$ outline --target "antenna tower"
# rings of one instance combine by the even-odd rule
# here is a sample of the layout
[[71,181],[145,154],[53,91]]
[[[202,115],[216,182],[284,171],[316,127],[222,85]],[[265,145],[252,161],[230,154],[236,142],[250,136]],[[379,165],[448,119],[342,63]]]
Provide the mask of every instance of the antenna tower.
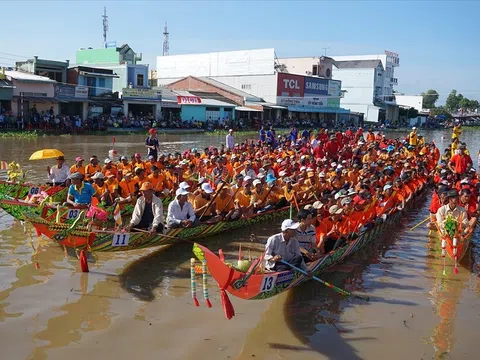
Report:
[[167,21],[165,24],[163,35],[164,35],[163,48],[163,56],[168,56],[169,54],[169,33],[167,27]]
[[104,48],[108,47],[107,46],[107,40],[108,22],[108,18],[107,14],[106,7],[104,7],[104,14],[102,15],[103,21],[103,38]]

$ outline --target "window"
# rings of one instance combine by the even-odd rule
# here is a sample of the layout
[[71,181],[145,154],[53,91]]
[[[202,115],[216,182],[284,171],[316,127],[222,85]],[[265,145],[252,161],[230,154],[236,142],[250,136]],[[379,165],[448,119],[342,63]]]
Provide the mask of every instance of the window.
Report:
[[242,90],[251,90],[251,84],[242,84],[241,87]]
[[103,78],[99,78],[99,87],[101,91],[104,90],[105,86],[105,79]]
[[141,87],[145,86],[144,85],[144,75],[142,74],[137,74],[137,77],[136,86]]
[[318,71],[318,65],[313,65],[312,68],[312,75],[317,75]]

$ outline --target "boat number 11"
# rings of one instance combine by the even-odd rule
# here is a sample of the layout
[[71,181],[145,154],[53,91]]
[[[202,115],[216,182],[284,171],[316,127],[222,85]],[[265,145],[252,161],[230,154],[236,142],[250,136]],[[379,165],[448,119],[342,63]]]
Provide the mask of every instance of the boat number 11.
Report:
[[126,232],[121,232],[123,233],[116,233],[113,235],[112,244],[113,247],[124,246],[128,246],[129,241],[130,233]]
[[265,276],[263,277],[260,289],[261,292],[265,292],[270,291],[274,288],[276,281],[277,276],[275,275],[271,275],[269,276]]

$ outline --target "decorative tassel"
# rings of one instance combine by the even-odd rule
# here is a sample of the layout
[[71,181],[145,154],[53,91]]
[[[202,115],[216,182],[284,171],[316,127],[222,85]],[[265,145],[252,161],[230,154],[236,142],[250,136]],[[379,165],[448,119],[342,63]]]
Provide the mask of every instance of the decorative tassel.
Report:
[[443,276],[446,276],[446,258],[444,255],[443,270]]
[[[457,257],[455,254],[455,263],[454,270],[454,274],[458,274],[459,273],[457,265]],[[456,254],[456,247],[454,250]]]
[[80,253],[80,263],[82,272],[87,273],[89,272],[89,270],[86,253],[85,249],[82,249]]
[[195,258],[191,258],[191,292],[192,298],[196,307],[200,306],[199,305],[199,302],[196,296],[196,288],[195,269]]
[[209,299],[207,279],[207,264],[206,259],[203,259],[202,262],[202,278],[203,284],[202,282],[203,288],[204,298],[206,302],[207,307],[211,309],[212,305]]
[[58,224],[59,224],[61,219],[60,212],[60,206],[58,203],[56,211],[56,218],[55,222]]
[[442,239],[441,247],[442,249],[442,256],[445,257],[446,253],[446,240],[444,239]]
[[225,290],[221,288],[221,298],[222,306],[224,310],[224,313],[227,319],[229,320],[233,317],[235,316],[235,311],[231,302]]

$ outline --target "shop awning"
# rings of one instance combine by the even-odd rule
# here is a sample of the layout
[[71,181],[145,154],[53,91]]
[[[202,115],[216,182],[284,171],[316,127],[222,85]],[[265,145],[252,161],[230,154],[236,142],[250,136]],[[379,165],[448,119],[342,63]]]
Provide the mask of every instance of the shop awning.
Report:
[[114,78],[118,78],[120,77],[116,74],[94,73],[96,72],[79,71],[79,75],[97,77],[103,77]]
[[[52,97],[40,97],[28,96],[24,96],[23,99],[25,101],[30,101],[40,103],[56,103],[60,101],[56,98]],[[22,97],[20,96],[16,96],[14,97],[21,101]]]
[[241,106],[239,106],[234,108],[236,109],[234,110],[239,111],[244,111],[249,112],[247,111],[258,112],[262,112],[262,110],[255,109],[247,107]]
[[342,114],[350,113],[350,110],[342,108],[322,107],[314,107],[294,106],[290,106],[289,105],[288,110],[292,112],[296,112],[317,113],[344,113]]
[[60,102],[64,103],[77,102],[92,102],[87,98],[57,98],[57,101]]

